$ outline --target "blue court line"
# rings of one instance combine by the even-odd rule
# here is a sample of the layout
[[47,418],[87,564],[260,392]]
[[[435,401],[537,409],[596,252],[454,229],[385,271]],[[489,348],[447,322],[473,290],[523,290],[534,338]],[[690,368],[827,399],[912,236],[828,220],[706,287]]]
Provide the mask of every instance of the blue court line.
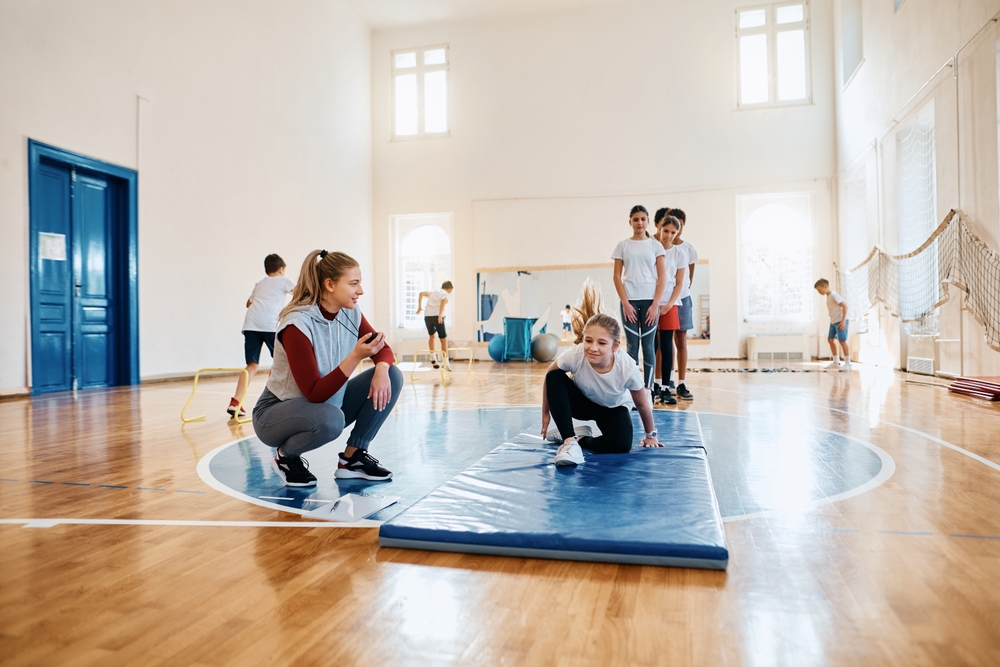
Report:
[[202,491],[190,490],[180,489],[175,490],[176,494],[177,493],[202,494],[203,496],[206,492]]
[[112,488],[123,489],[128,488],[127,486],[117,485],[116,485],[101,484],[97,486],[100,488]]
[[9,478],[0,478],[0,481],[9,482],[19,482],[20,480],[13,479]]
[[140,490],[161,491],[165,491],[167,490],[162,488],[146,487],[135,487],[136,490]]
[[886,534],[910,535],[931,536],[934,534],[930,532],[916,531],[904,531],[882,530],[876,530],[875,533]]
[[52,481],[36,480],[29,480],[30,483],[44,484],[49,485],[54,484],[56,483]]
[[987,539],[1000,539],[1000,536],[975,535],[963,534],[950,534],[951,537],[964,538]]
[[88,483],[62,482],[63,486],[64,485],[86,487],[88,487],[92,485]]
[[[68,486],[85,487],[123,489],[131,488],[126,485],[96,484],[64,481],[59,484]],[[168,492],[168,489],[155,487],[132,487],[136,490]],[[173,492],[205,495],[206,491],[202,491],[182,489],[177,489]],[[28,480],[28,483],[51,485],[57,484],[58,482],[42,480]],[[0,478],[1,482],[20,482],[20,480],[9,478]]]

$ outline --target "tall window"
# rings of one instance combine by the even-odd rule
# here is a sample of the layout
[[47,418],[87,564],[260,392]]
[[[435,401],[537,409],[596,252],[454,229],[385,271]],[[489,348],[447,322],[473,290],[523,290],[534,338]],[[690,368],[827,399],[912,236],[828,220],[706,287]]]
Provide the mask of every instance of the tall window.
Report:
[[449,131],[448,106],[448,74],[449,58],[447,45],[397,51],[392,54],[394,103],[394,137],[401,138],[446,135]]
[[743,107],[767,106],[808,103],[811,99],[809,68],[809,30],[808,3],[802,1],[793,3],[777,3],[736,9],[736,40],[738,95],[738,106]]
[[863,31],[862,0],[842,0],[841,8],[843,75],[843,80],[845,84],[849,81],[863,60]]
[[813,319],[813,302],[810,292],[815,279],[812,274],[813,237],[812,230],[812,194],[802,194],[741,196],[737,199],[741,218],[742,286],[744,319],[749,322],[807,322]]
[[[394,222],[393,303],[393,323],[397,329],[423,330],[423,314],[416,314],[419,293],[439,289],[442,283],[453,278],[453,270],[450,214],[394,215]],[[449,298],[448,311],[453,307]]]

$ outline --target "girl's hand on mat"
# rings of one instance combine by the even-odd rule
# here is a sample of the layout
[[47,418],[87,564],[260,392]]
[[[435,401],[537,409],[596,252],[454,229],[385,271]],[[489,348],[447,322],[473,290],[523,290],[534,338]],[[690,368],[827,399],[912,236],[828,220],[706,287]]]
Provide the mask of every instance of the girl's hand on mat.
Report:
[[635,323],[637,319],[636,316],[636,310],[631,304],[627,302],[623,302],[622,307],[623,315],[626,321],[630,323]]
[[388,373],[388,364],[381,363],[376,365],[375,372],[369,389],[368,398],[373,401],[373,405],[377,411],[382,411],[388,404],[391,398],[391,382]]
[[365,334],[359,339],[354,351],[359,359],[368,358],[377,353],[385,346],[385,336],[383,332],[378,332],[377,336],[369,343],[364,342],[370,337],[370,334]]
[[664,447],[664,445],[654,438],[648,438],[644,437],[640,443],[641,447],[650,448]]

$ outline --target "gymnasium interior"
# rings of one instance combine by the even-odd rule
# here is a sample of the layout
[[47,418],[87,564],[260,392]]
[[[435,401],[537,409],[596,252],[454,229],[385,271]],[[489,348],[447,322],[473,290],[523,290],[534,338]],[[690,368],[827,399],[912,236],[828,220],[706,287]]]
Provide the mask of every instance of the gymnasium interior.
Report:
[[[695,665],[718,666],[999,665],[1000,649],[1000,0],[273,0],[0,0],[0,279],[5,284],[0,327],[0,548],[0,662],[4,665]],[[404,383],[369,451],[394,474],[388,482],[341,478],[343,436],[306,454],[315,487],[287,487],[272,466],[276,452],[255,434],[253,413],[274,361],[266,346],[249,374],[241,327],[267,255],[280,255],[294,284],[309,253],[320,249],[356,259],[363,293],[356,305],[389,346]],[[604,312],[623,319],[612,256],[638,206],[672,209],[684,211],[683,239],[698,251],[688,274],[692,320],[678,377],[692,397],[651,407],[661,448],[640,448],[644,413],[632,412],[636,438],[628,454],[593,454],[577,467],[556,466],[542,425],[545,373],[577,343],[560,318],[589,284],[601,292]],[[447,282],[448,357],[432,350],[419,296]],[[814,287],[821,278],[844,300],[846,358],[838,365],[827,299]]]

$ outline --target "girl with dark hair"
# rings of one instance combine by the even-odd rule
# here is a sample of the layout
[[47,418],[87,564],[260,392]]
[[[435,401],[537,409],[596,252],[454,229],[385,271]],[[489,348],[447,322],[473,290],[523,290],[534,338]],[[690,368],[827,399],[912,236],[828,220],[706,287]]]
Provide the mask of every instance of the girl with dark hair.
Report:
[[[551,364],[544,381],[542,400],[542,436],[561,445],[553,459],[556,466],[574,466],[584,463],[583,448],[599,453],[626,453],[632,448],[633,430],[629,406],[634,400],[645,430],[645,435],[640,444],[644,447],[661,447],[653,422],[651,406],[638,366],[620,349],[621,324],[613,317],[601,312],[601,298],[594,285],[588,281],[585,286],[581,305],[574,309],[573,326],[575,345]],[[589,426],[583,425],[574,430],[573,418],[586,421],[593,420],[602,433],[594,438]],[[550,432],[548,428],[550,420],[554,420],[557,428]]]
[[[376,332],[356,306],[362,291],[359,263],[344,253],[315,250],[305,258],[290,302],[282,311],[277,329],[272,370],[265,389],[253,409],[253,424],[258,439],[277,450],[271,466],[287,486],[303,487],[316,485],[316,478],[301,455],[337,439],[349,423],[355,425],[340,457],[335,477],[387,481],[393,475],[368,453],[368,447],[394,406],[402,385],[402,376],[382,333]],[[364,358],[372,358],[374,367],[350,378]]]
[[666,283],[663,246],[655,239],[650,238],[646,230],[649,224],[648,213],[643,206],[637,205],[630,210],[629,221],[633,235],[617,245],[612,255],[614,262],[614,284],[620,300],[628,354],[638,364],[640,343],[642,350],[645,386],[652,386],[655,352],[654,338],[658,317],[658,305]]

